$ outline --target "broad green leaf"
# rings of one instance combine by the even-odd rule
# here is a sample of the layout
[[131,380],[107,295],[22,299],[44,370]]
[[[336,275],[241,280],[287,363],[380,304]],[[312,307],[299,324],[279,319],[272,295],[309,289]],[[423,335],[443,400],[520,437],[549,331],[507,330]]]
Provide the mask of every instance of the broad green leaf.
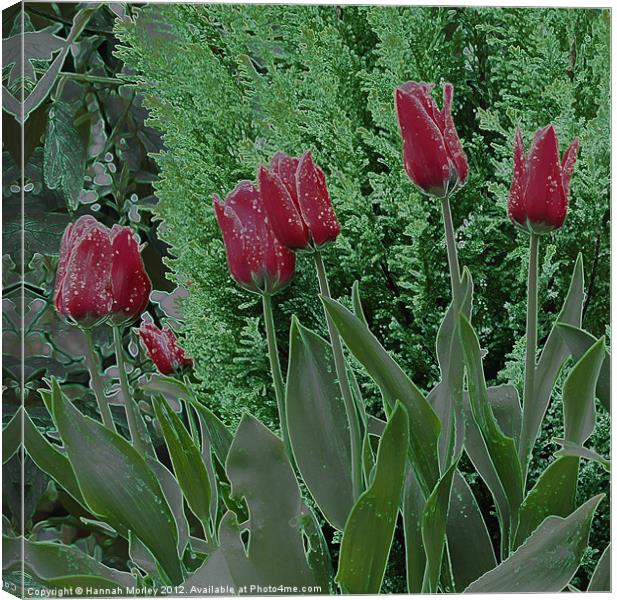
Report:
[[128,537],[128,530],[132,531],[152,553],[173,584],[180,582],[183,577],[181,564],[177,552],[178,532],[174,518],[157,479],[142,457],[125,439],[109,430],[96,421],[81,414],[61,392],[56,380],[52,378],[52,413],[82,494],[90,510],[102,520],[107,522],[124,537]]
[[[566,358],[569,354],[569,350],[561,335],[557,323],[566,323],[580,328],[584,295],[584,279],[582,255],[579,253],[574,268],[571,283],[562,308],[548,337],[540,356],[535,371],[533,401],[524,406],[521,438],[519,442],[519,455],[525,463],[532,450],[549,403],[554,383]],[[524,470],[527,465],[523,464]]]
[[187,400],[196,410],[200,418],[207,428],[208,439],[211,445],[215,455],[221,465],[225,465],[233,437],[231,433],[224,424],[213,412],[198,401],[191,397]]
[[375,460],[369,437],[369,432],[365,430],[362,447],[362,463],[365,487],[369,487],[371,482],[373,471],[375,464]]
[[286,410],[289,435],[295,461],[304,481],[327,521],[334,527],[342,531],[354,502],[351,478],[351,454],[348,424],[344,405],[340,392],[330,345],[318,335],[304,327],[294,318],[291,324],[289,358],[286,392]]
[[395,402],[399,400],[405,406],[409,419],[410,445],[409,452],[414,471],[425,493],[430,493],[439,478],[438,443],[441,427],[439,419],[426,399],[419,390],[390,356],[362,321],[339,303],[333,300],[321,297],[324,305],[349,349],[365,368],[380,388],[388,411],[393,410]]
[[444,474],[427,500],[422,514],[422,533],[423,543],[426,555],[426,565],[423,584],[423,592],[432,593],[437,592],[437,586],[441,570],[445,538],[453,479],[458,463],[457,459]]
[[479,341],[471,325],[464,315],[460,315],[460,331],[465,358],[469,392],[469,403],[473,419],[479,430],[492,464],[508,503],[509,530],[512,531],[516,526],[518,518],[517,512],[523,497],[523,485],[522,474],[514,440],[504,434],[496,419],[489,401],[488,391],[486,386],[481,358]]
[[405,478],[403,495],[402,512],[406,554],[406,570],[407,590],[409,594],[421,593],[426,563],[426,556],[422,536],[422,517],[426,499],[408,463]]
[[[550,464],[542,474],[522,504],[519,516],[519,523],[512,548],[518,547],[543,520],[550,515],[565,516],[571,513],[574,508],[580,459],[576,456],[563,456]],[[600,339],[583,355],[569,373],[563,387],[564,427],[567,441],[581,447],[591,434],[595,425],[595,390],[601,366],[605,356],[603,339]]]
[[519,523],[512,547],[515,549],[522,544],[546,517],[553,515],[565,517],[573,511],[575,505],[576,485],[578,474],[579,461],[577,457],[561,457],[549,464],[540,476],[522,504],[519,515]]
[[153,398],[155,413],[160,425],[173,466],[175,475],[190,508],[209,534],[209,528],[211,486],[207,470],[202,458],[200,449],[196,446],[191,436],[178,416],[161,396]]
[[[474,466],[490,490],[496,505],[501,530],[502,544],[502,554],[507,555],[507,544],[510,533],[510,509],[508,500],[479,428],[472,416],[468,394],[464,393],[466,421],[466,433],[465,450]],[[488,387],[488,398],[495,417],[502,431],[510,437],[515,437],[520,430],[521,422],[521,410],[516,389],[508,384]]]
[[90,587],[104,594],[103,590],[114,590],[117,595],[127,595],[127,589],[135,585],[135,580],[129,573],[116,570],[106,566],[75,547],[52,542],[33,542],[20,538],[12,538],[3,536],[3,571],[24,569],[27,573],[46,585],[67,588],[80,586],[84,588]]
[[598,462],[607,472],[611,472],[611,461],[603,457],[594,451],[564,439],[558,438],[553,438],[553,442],[563,445],[562,448],[555,452],[555,457],[564,456],[574,456]]
[[583,356],[572,369],[564,383],[563,394],[565,439],[576,444],[583,445],[591,435],[595,426],[595,391],[598,378],[605,355],[604,346],[604,338],[600,338]]
[[86,162],[86,152],[79,133],[74,124],[74,111],[70,104],[56,99],[50,107],[44,147],[44,170],[45,182],[50,189],[60,188],[68,207],[72,210],[76,210],[79,204],[79,196],[83,186],[83,181]]
[[485,574],[466,588],[465,593],[489,593],[510,592],[514,590],[518,593],[531,592],[559,592],[563,590],[577,570],[587,545],[592,520],[596,509],[604,495],[599,495],[590,499],[566,518],[555,516],[547,517],[519,548],[493,570]]
[[522,412],[517,390],[513,385],[507,384],[502,384],[497,386],[491,386],[488,390],[490,404],[496,420],[504,434],[517,440],[519,438],[522,424]]
[[[557,323],[557,330],[564,340],[575,361],[577,361],[596,343],[597,339],[592,335],[584,330],[565,323]],[[605,357],[601,368],[596,387],[596,395],[606,410],[610,413],[610,383],[611,379],[610,374],[611,356],[609,352],[605,350]]]
[[22,432],[21,419],[22,410],[20,406],[6,426],[2,429],[2,464],[6,463],[18,450],[21,444]]
[[441,433],[439,443],[439,453],[441,470],[445,471],[449,466],[453,457],[459,455],[464,441],[463,392],[464,370],[463,352],[461,346],[460,337],[457,332],[458,316],[460,311],[469,318],[471,311],[473,286],[469,272],[466,268],[462,276],[463,301],[460,309],[452,302],[447,310],[437,334],[436,350],[441,376],[441,382],[430,392],[428,400],[439,418],[441,423]]
[[453,572],[456,590],[461,591],[483,574],[496,566],[496,560],[490,536],[474,495],[462,474],[458,470],[454,476],[447,527],[447,539],[449,554]]
[[32,421],[28,413],[24,411],[24,438],[25,450],[39,468],[51,477],[61,486],[78,502],[85,507],[87,507],[69,460],[66,455],[62,454],[59,449],[45,438]]
[[609,543],[605,549],[599,560],[589,583],[587,590],[589,592],[606,592],[610,591],[611,557],[611,544]]
[[360,495],[349,516],[344,530],[336,579],[345,593],[356,594],[377,594],[380,590],[392,542],[405,475],[406,451],[409,436],[408,419],[402,404],[397,402],[384,431],[379,444],[374,476],[371,486]]
[[[212,446],[210,442],[207,426],[202,416],[197,414],[200,425],[201,435],[201,452],[202,458],[207,470],[209,479],[211,483],[210,516],[214,531],[216,529],[218,510],[218,488],[212,453]],[[186,403],[186,411],[191,410],[190,404]]]
[[175,412],[180,412],[181,408],[180,400],[189,400],[191,396],[191,392],[183,382],[173,377],[163,375],[159,373],[151,373],[146,376],[144,380],[138,386],[146,395],[153,396],[162,394]]
[[303,504],[295,476],[286,456],[282,441],[251,415],[245,413],[238,428],[227,459],[227,474],[232,483],[234,498],[244,498],[249,508],[250,519],[243,527],[248,533],[248,547],[246,551],[241,536],[242,530],[237,522],[235,514],[230,511],[225,514],[220,524],[218,535],[221,544],[203,565],[184,584],[193,586],[232,585],[236,588],[254,585],[281,586],[317,586],[327,591],[330,583],[323,578],[324,569],[311,567],[317,564],[313,555],[310,564],[304,549],[303,530],[312,531],[308,510]]
[[359,282],[356,280],[352,286],[352,301],[353,311],[356,317],[358,317],[368,328],[368,323],[362,306],[359,289]]

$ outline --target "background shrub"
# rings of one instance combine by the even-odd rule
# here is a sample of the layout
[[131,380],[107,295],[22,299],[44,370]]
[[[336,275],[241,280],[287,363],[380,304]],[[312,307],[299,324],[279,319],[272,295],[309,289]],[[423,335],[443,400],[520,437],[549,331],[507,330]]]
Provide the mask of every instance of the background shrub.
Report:
[[[470,162],[469,182],[452,201],[462,263],[470,268],[475,282],[474,321],[485,349],[488,380],[521,379],[513,362],[523,351],[527,241],[506,219],[505,205],[512,169],[512,142],[516,125],[521,127],[527,145],[535,129],[553,121],[563,149],[577,135],[582,146],[572,182],[570,213],[563,230],[542,240],[540,340],[544,338],[565,294],[576,255],[583,253],[586,273],[584,327],[597,336],[606,333],[609,311],[609,11],[593,10],[385,7],[182,5],[145,6],[134,20],[127,18],[115,28],[124,45],[117,54],[135,74],[128,79],[139,84],[152,119],[148,123],[162,132],[165,149],[155,156],[160,171],[154,215],[162,221],[158,234],[169,246],[170,278],[191,290],[184,303],[185,345],[194,358],[204,397],[231,424],[247,409],[272,426],[275,422],[275,403],[271,387],[258,299],[238,289],[228,275],[222,241],[212,212],[212,193],[227,194],[239,179],[255,177],[256,167],[278,149],[295,155],[310,147],[323,170],[344,232],[325,257],[334,295],[346,301],[351,284],[358,278],[370,326],[422,388],[428,389],[437,379],[434,337],[450,296],[439,205],[416,192],[404,173],[393,99],[394,87],[411,79],[455,84],[454,117]],[[283,355],[290,316],[295,313],[309,327],[323,327],[312,263],[301,258],[297,280],[276,302],[276,317]],[[597,528],[608,516],[608,502],[604,502],[591,539],[597,550],[605,545],[607,532]],[[547,442],[559,426],[560,402],[553,402],[542,440]],[[584,477],[585,488],[597,490],[608,479],[592,466]],[[376,413],[380,402],[366,379],[362,379]],[[539,465],[551,456],[545,452],[535,457]],[[608,442],[606,437],[595,441],[600,449]]]

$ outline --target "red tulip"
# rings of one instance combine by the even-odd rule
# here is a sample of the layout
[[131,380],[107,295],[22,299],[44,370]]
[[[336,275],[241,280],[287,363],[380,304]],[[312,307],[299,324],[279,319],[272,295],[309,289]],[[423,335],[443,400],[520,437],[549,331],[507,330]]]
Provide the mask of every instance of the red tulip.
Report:
[[134,318],[142,312],[147,302],[152,287],[142,264],[137,243],[130,228],[115,225],[112,231],[88,214],[67,226],[62,239],[56,279],[54,302],[58,313],[85,326],[92,326],[111,316],[114,323],[121,323]]
[[214,207],[218,223],[223,235],[227,253],[228,266],[231,274],[238,284],[251,292],[271,294],[277,292],[289,283],[294,276],[295,256],[277,240],[268,221],[259,192],[250,181],[242,181],[228,196],[223,204],[218,195],[214,194]]
[[444,105],[441,111],[430,93],[435,84],[419,83],[409,81],[395,90],[396,106],[400,130],[403,141],[404,166],[408,175],[413,182],[426,193],[441,197],[448,196],[465,183],[467,175],[467,160],[455,128],[451,113],[453,86],[447,82],[443,89]]
[[186,356],[183,348],[178,345],[176,337],[171,329],[167,325],[160,329],[151,322],[142,321],[139,330],[139,334],[150,357],[159,371],[164,375],[169,375],[181,369],[192,365],[192,360]]
[[525,150],[520,130],[516,131],[514,147],[514,172],[508,200],[508,214],[515,224],[530,232],[543,233],[561,227],[565,220],[567,212],[569,187],[579,145],[578,139],[573,140],[560,162],[558,142],[553,125],[549,125],[536,131],[528,157],[525,156]]
[[324,173],[313,161],[309,150],[300,158],[290,157],[282,152],[278,152],[273,156],[270,169],[260,167],[258,174],[259,187],[269,219],[277,239],[286,247],[293,250],[319,248],[335,240],[341,231],[329,197]]

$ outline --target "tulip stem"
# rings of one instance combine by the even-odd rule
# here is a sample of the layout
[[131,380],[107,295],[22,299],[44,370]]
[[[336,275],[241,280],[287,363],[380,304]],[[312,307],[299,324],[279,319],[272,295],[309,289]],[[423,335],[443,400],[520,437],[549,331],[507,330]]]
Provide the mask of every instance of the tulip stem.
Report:
[[451,283],[453,301],[458,308],[462,305],[462,294],[460,268],[459,263],[453,223],[449,199],[447,196],[442,199],[442,208],[445,230],[448,261]]
[[115,432],[115,428],[109,403],[104,391],[103,383],[100,372],[100,361],[96,351],[93,339],[91,328],[82,328],[86,341],[86,351],[85,360],[90,376],[90,380],[91,386],[95,395],[103,423],[109,429]]
[[531,232],[530,239],[528,279],[528,295],[526,329],[526,345],[524,391],[523,396],[523,417],[519,451],[519,456],[524,477],[526,479],[527,466],[530,453],[529,440],[533,434],[530,430],[529,416],[532,409],[536,363],[537,338],[538,288],[539,235]]
[[[325,311],[326,319],[334,357],[335,367],[344,403],[350,430],[352,469],[352,483],[354,494],[354,499],[358,498],[362,491],[361,468],[361,436],[357,412],[349,381],[341,341],[337,329],[328,312]],[[314,251],[314,257],[321,293],[326,298],[331,298],[329,284],[320,251]]]
[[112,326],[118,373],[122,393],[124,397],[124,402],[131,439],[136,449],[145,456],[147,450],[139,434],[138,417],[136,413],[137,408],[132,396],[125,365],[122,335],[122,329],[118,326]]
[[268,352],[279,418],[281,432],[286,452],[292,463],[294,465],[289,438],[286,418],[285,399],[285,390],[279,356],[277,340],[272,308],[272,302],[271,295],[267,294],[262,294],[262,299],[264,318],[268,348]]

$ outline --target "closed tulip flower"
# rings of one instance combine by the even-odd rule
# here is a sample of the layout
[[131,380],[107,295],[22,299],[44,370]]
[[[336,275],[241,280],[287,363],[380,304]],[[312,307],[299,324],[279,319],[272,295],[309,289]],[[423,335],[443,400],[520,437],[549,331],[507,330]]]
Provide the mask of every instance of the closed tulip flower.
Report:
[[171,329],[166,325],[161,329],[150,322],[142,321],[139,330],[139,334],[148,354],[161,374],[166,375],[170,375],[184,368],[192,366],[192,360],[186,357],[184,350],[178,343],[175,335]]
[[336,239],[341,230],[332,206],[328,192],[324,172],[313,162],[311,152],[307,151],[299,158],[289,156],[282,152],[277,152],[272,159],[270,169],[260,167],[258,174],[259,187],[270,222],[277,238],[283,245],[292,250],[311,249],[320,248]]
[[434,84],[420,83],[410,81],[397,88],[395,93],[396,107],[400,131],[403,141],[404,166],[409,177],[425,193],[440,197],[448,196],[465,183],[467,176],[467,161],[451,115],[453,92],[453,86],[448,83],[443,87],[444,106],[440,111],[431,94]]
[[134,319],[144,310],[152,288],[140,256],[139,247],[131,228],[115,225],[111,230],[88,214],[66,227],[61,244],[54,299],[57,312],[72,321],[88,327],[110,318],[115,325]]
[[572,142],[560,160],[558,141],[553,125],[549,125],[536,131],[528,156],[526,154],[520,130],[516,131],[514,147],[514,172],[508,200],[508,214],[514,223],[528,232],[539,234],[561,227],[566,219],[570,181],[576,159],[579,143],[577,138]]
[[214,199],[215,214],[226,246],[228,267],[232,276],[238,284],[249,291],[265,294],[273,294],[287,285],[294,276],[295,264],[295,256],[277,240],[268,220],[260,193],[250,181],[241,181],[223,203],[216,193]]

